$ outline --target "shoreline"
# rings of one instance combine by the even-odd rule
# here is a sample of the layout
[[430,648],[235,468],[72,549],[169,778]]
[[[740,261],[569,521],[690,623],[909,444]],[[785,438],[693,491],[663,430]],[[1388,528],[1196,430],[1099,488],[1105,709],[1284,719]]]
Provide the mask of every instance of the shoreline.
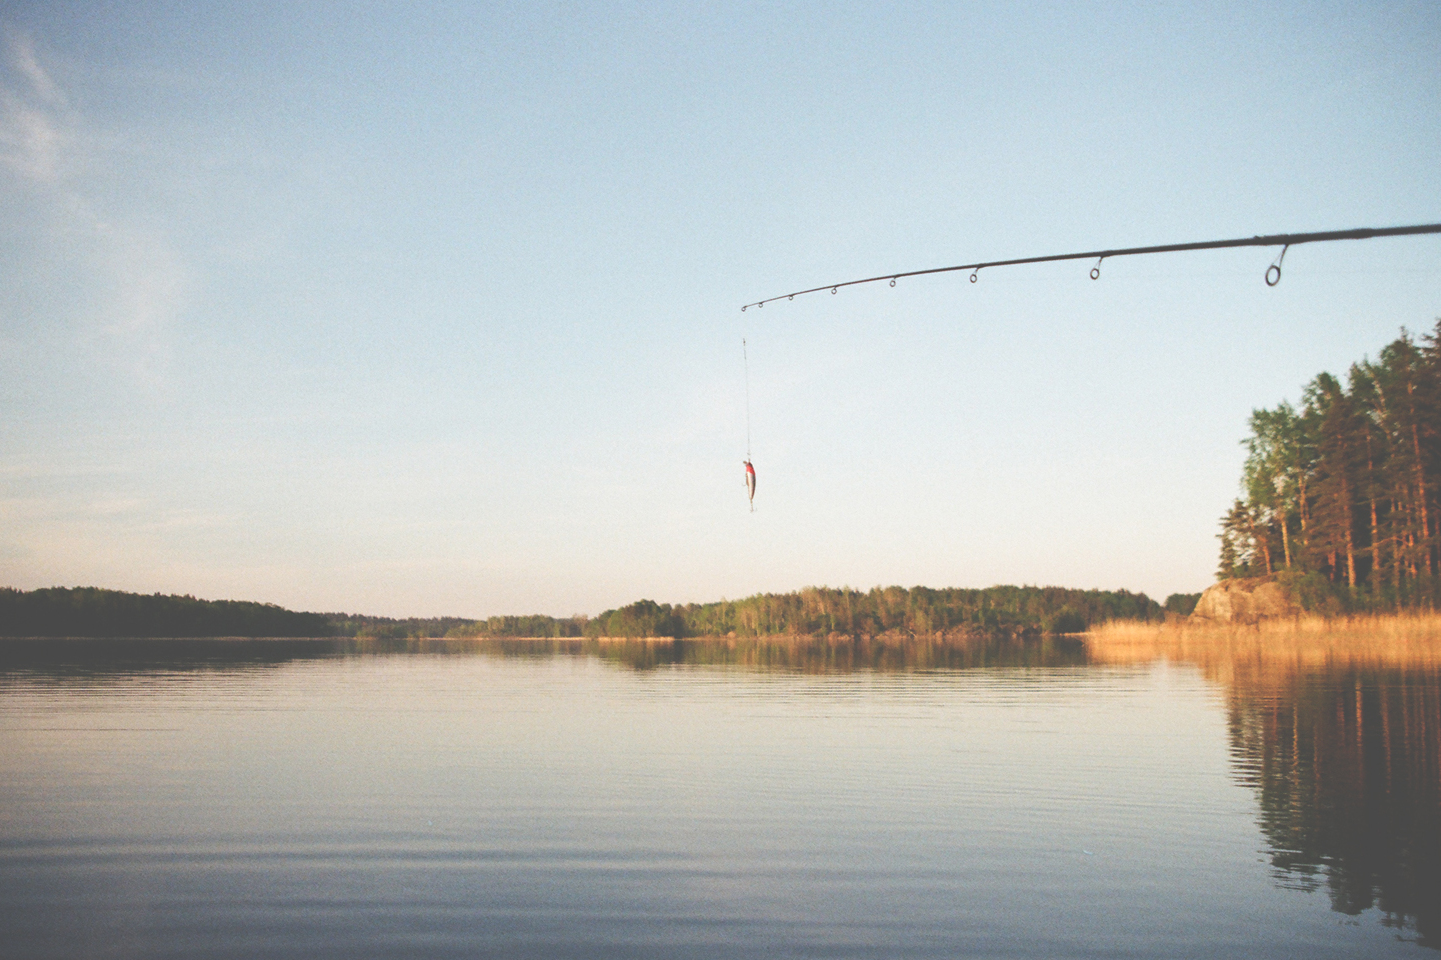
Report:
[[1252,624],[1227,624],[1174,617],[1164,621],[1117,620],[1103,623],[1084,633],[1044,634],[1038,631],[985,633],[950,631],[927,634],[893,631],[877,634],[819,634],[713,635],[688,637],[650,636],[549,637],[491,636],[368,637],[342,636],[0,636],[0,650],[34,650],[52,645],[87,648],[98,653],[128,645],[211,644],[221,647],[329,646],[340,651],[419,652],[467,647],[602,650],[688,646],[735,650],[761,648],[800,650],[948,650],[1045,649],[1083,651],[1086,659],[1099,663],[1137,663],[1160,659],[1198,663],[1240,659],[1316,664],[1340,660],[1385,663],[1441,662],[1441,612],[1334,617],[1306,616],[1264,619]]

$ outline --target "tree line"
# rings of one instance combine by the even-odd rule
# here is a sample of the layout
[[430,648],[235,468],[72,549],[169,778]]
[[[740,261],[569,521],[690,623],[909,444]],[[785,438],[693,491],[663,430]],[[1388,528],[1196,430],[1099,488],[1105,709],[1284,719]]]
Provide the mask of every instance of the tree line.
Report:
[[291,611],[272,604],[230,600],[208,601],[189,596],[146,595],[89,587],[64,588],[58,587],[27,591],[0,587],[0,636],[143,637],[310,637],[335,635],[328,615]]
[[697,637],[734,635],[739,637],[841,635],[855,637],[873,637],[891,633],[919,636],[986,636],[1084,632],[1090,626],[1113,619],[1162,620],[1164,608],[1144,594],[1125,591],[1079,590],[1056,587],[1004,586],[975,589],[888,586],[866,591],[818,587],[782,594],[761,594],[735,601],[674,605],[645,600],[602,613],[585,624],[586,636],[638,637],[643,636]]
[[352,614],[333,613],[322,615],[328,618],[335,636],[364,638],[393,639],[426,637],[443,638],[575,638],[583,636],[588,618],[583,615],[561,618],[538,614],[493,616],[485,619],[472,619],[451,617],[429,618],[393,618]]
[[275,605],[245,601],[203,600],[187,595],[146,595],[92,587],[52,588],[25,591],[0,587],[0,636],[101,637],[343,637],[386,639],[425,637],[582,637],[587,617],[556,618],[543,615],[498,616],[480,620],[454,617],[424,618],[395,618],[344,613],[295,612]]
[[1163,607],[1142,593],[1024,586],[999,586],[982,589],[938,589],[890,586],[866,591],[817,587],[781,594],[760,594],[740,600],[674,605],[644,600],[591,617],[501,616],[486,618],[393,618],[340,613],[300,613],[269,604],[238,601],[207,601],[188,596],[143,595],[90,587],[42,589],[28,592],[0,587],[0,636],[141,637],[344,637],[386,639],[449,637],[459,638],[702,637],[842,636],[868,638],[894,634],[921,637],[1007,637],[1084,632],[1089,626],[1116,619],[1159,620],[1169,611],[1188,613],[1197,595],[1172,595]]
[[1398,610],[1434,607],[1437,597],[1441,475],[1441,323],[1419,339],[1405,331],[1372,359],[1353,364],[1343,380],[1329,373],[1320,374],[1304,387],[1299,408],[1284,401],[1273,409],[1256,409],[1250,417],[1242,482],[1243,493],[1221,520],[1220,578],[1280,575],[1304,607],[1331,612]]

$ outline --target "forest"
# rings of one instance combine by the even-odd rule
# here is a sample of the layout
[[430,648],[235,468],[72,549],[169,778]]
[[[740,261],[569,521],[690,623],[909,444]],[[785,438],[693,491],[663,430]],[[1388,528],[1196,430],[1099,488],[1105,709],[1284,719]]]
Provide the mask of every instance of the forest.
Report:
[[328,636],[334,633],[330,620],[325,614],[294,612],[274,605],[242,601],[207,601],[188,596],[144,595],[91,587],[53,588],[24,591],[0,587],[0,636],[143,637],[210,637],[217,636],[278,637]]
[[585,616],[558,618],[540,614],[494,616],[484,619],[470,619],[450,617],[434,618],[397,618],[334,613],[322,615],[328,618],[335,636],[386,639],[425,637],[480,638],[573,638],[582,636],[588,620]]
[[919,636],[994,636],[1083,632],[1091,625],[1115,619],[1158,620],[1166,616],[1162,606],[1143,594],[1124,591],[1078,590],[1056,587],[1004,586],[976,589],[889,586],[862,590],[814,587],[783,594],[761,594],[740,600],[675,606],[643,600],[615,610],[608,610],[586,623],[585,635],[623,637],[648,636],[695,637],[711,636],[842,635],[865,638],[891,633]]
[[712,603],[672,605],[643,600],[593,617],[497,616],[486,618],[393,618],[340,613],[298,613],[270,604],[235,601],[207,601],[188,596],[143,595],[89,587],[42,589],[28,592],[0,587],[0,636],[63,637],[340,637],[387,639],[430,637],[514,638],[772,636],[824,636],[1009,637],[1082,632],[1092,625],[1116,619],[1159,620],[1171,613],[1188,613],[1198,594],[1172,595],[1163,608],[1144,594],[1121,591],[1075,590],[1056,587],[1000,586],[983,589],[902,588],[894,586],[867,590],[819,588]]
[[147,595],[90,587],[56,587],[25,591],[0,587],[0,636],[61,637],[342,637],[389,639],[420,637],[577,637],[583,634],[586,617],[557,618],[541,615],[492,617],[482,620],[453,617],[427,618],[394,618],[356,614],[296,612],[271,604],[224,600],[214,601],[176,595]]
[[1219,577],[1277,576],[1304,608],[1327,614],[1434,608],[1437,598],[1438,489],[1441,485],[1441,322],[1419,339],[1404,330],[1376,356],[1353,364],[1344,379],[1323,372],[1305,386],[1298,407],[1287,402],[1251,413],[1241,487],[1243,492],[1221,520]]

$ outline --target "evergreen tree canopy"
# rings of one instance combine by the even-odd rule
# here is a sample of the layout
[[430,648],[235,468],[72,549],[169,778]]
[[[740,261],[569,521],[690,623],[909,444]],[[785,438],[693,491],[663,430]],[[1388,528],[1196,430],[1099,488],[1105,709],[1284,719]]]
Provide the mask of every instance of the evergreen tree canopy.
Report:
[[1406,332],[1382,349],[1378,358],[1352,365],[1344,382],[1325,372],[1305,387],[1299,412],[1287,403],[1252,413],[1242,485],[1243,494],[1221,520],[1219,575],[1224,578],[1279,573],[1293,583],[1298,598],[1333,612],[1433,607],[1437,601],[1441,471],[1441,323],[1418,341]]

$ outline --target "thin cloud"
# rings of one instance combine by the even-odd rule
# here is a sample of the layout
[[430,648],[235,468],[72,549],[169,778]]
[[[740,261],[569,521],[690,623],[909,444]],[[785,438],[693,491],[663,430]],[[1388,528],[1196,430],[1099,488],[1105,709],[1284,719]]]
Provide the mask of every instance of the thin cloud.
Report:
[[59,155],[65,139],[54,119],[44,111],[30,106],[10,89],[0,90],[0,161],[27,179],[52,184],[59,180]]
[[7,30],[4,83],[0,87],[0,161],[27,179],[53,184],[59,180],[61,153],[68,139],[64,132],[68,99],[39,61],[33,42],[29,37]]
[[72,99],[46,66],[32,39],[21,32],[6,30],[0,82],[0,173],[6,167],[19,177],[10,184],[32,201],[53,235],[54,249],[65,249],[75,271],[97,295],[83,315],[77,317],[82,341],[89,341],[106,365],[127,371],[141,381],[160,382],[168,354],[162,334],[183,308],[189,273],[177,252],[161,232],[132,229],[101,212],[106,206],[103,188],[87,180],[86,171],[111,167],[112,154],[128,152],[128,137],[94,129],[81,113],[70,106]]
[[37,97],[47,103],[61,107],[66,106],[66,99],[62,92],[38,60],[33,42],[29,37],[17,34],[11,34],[8,45],[12,67],[29,81],[33,92]]

